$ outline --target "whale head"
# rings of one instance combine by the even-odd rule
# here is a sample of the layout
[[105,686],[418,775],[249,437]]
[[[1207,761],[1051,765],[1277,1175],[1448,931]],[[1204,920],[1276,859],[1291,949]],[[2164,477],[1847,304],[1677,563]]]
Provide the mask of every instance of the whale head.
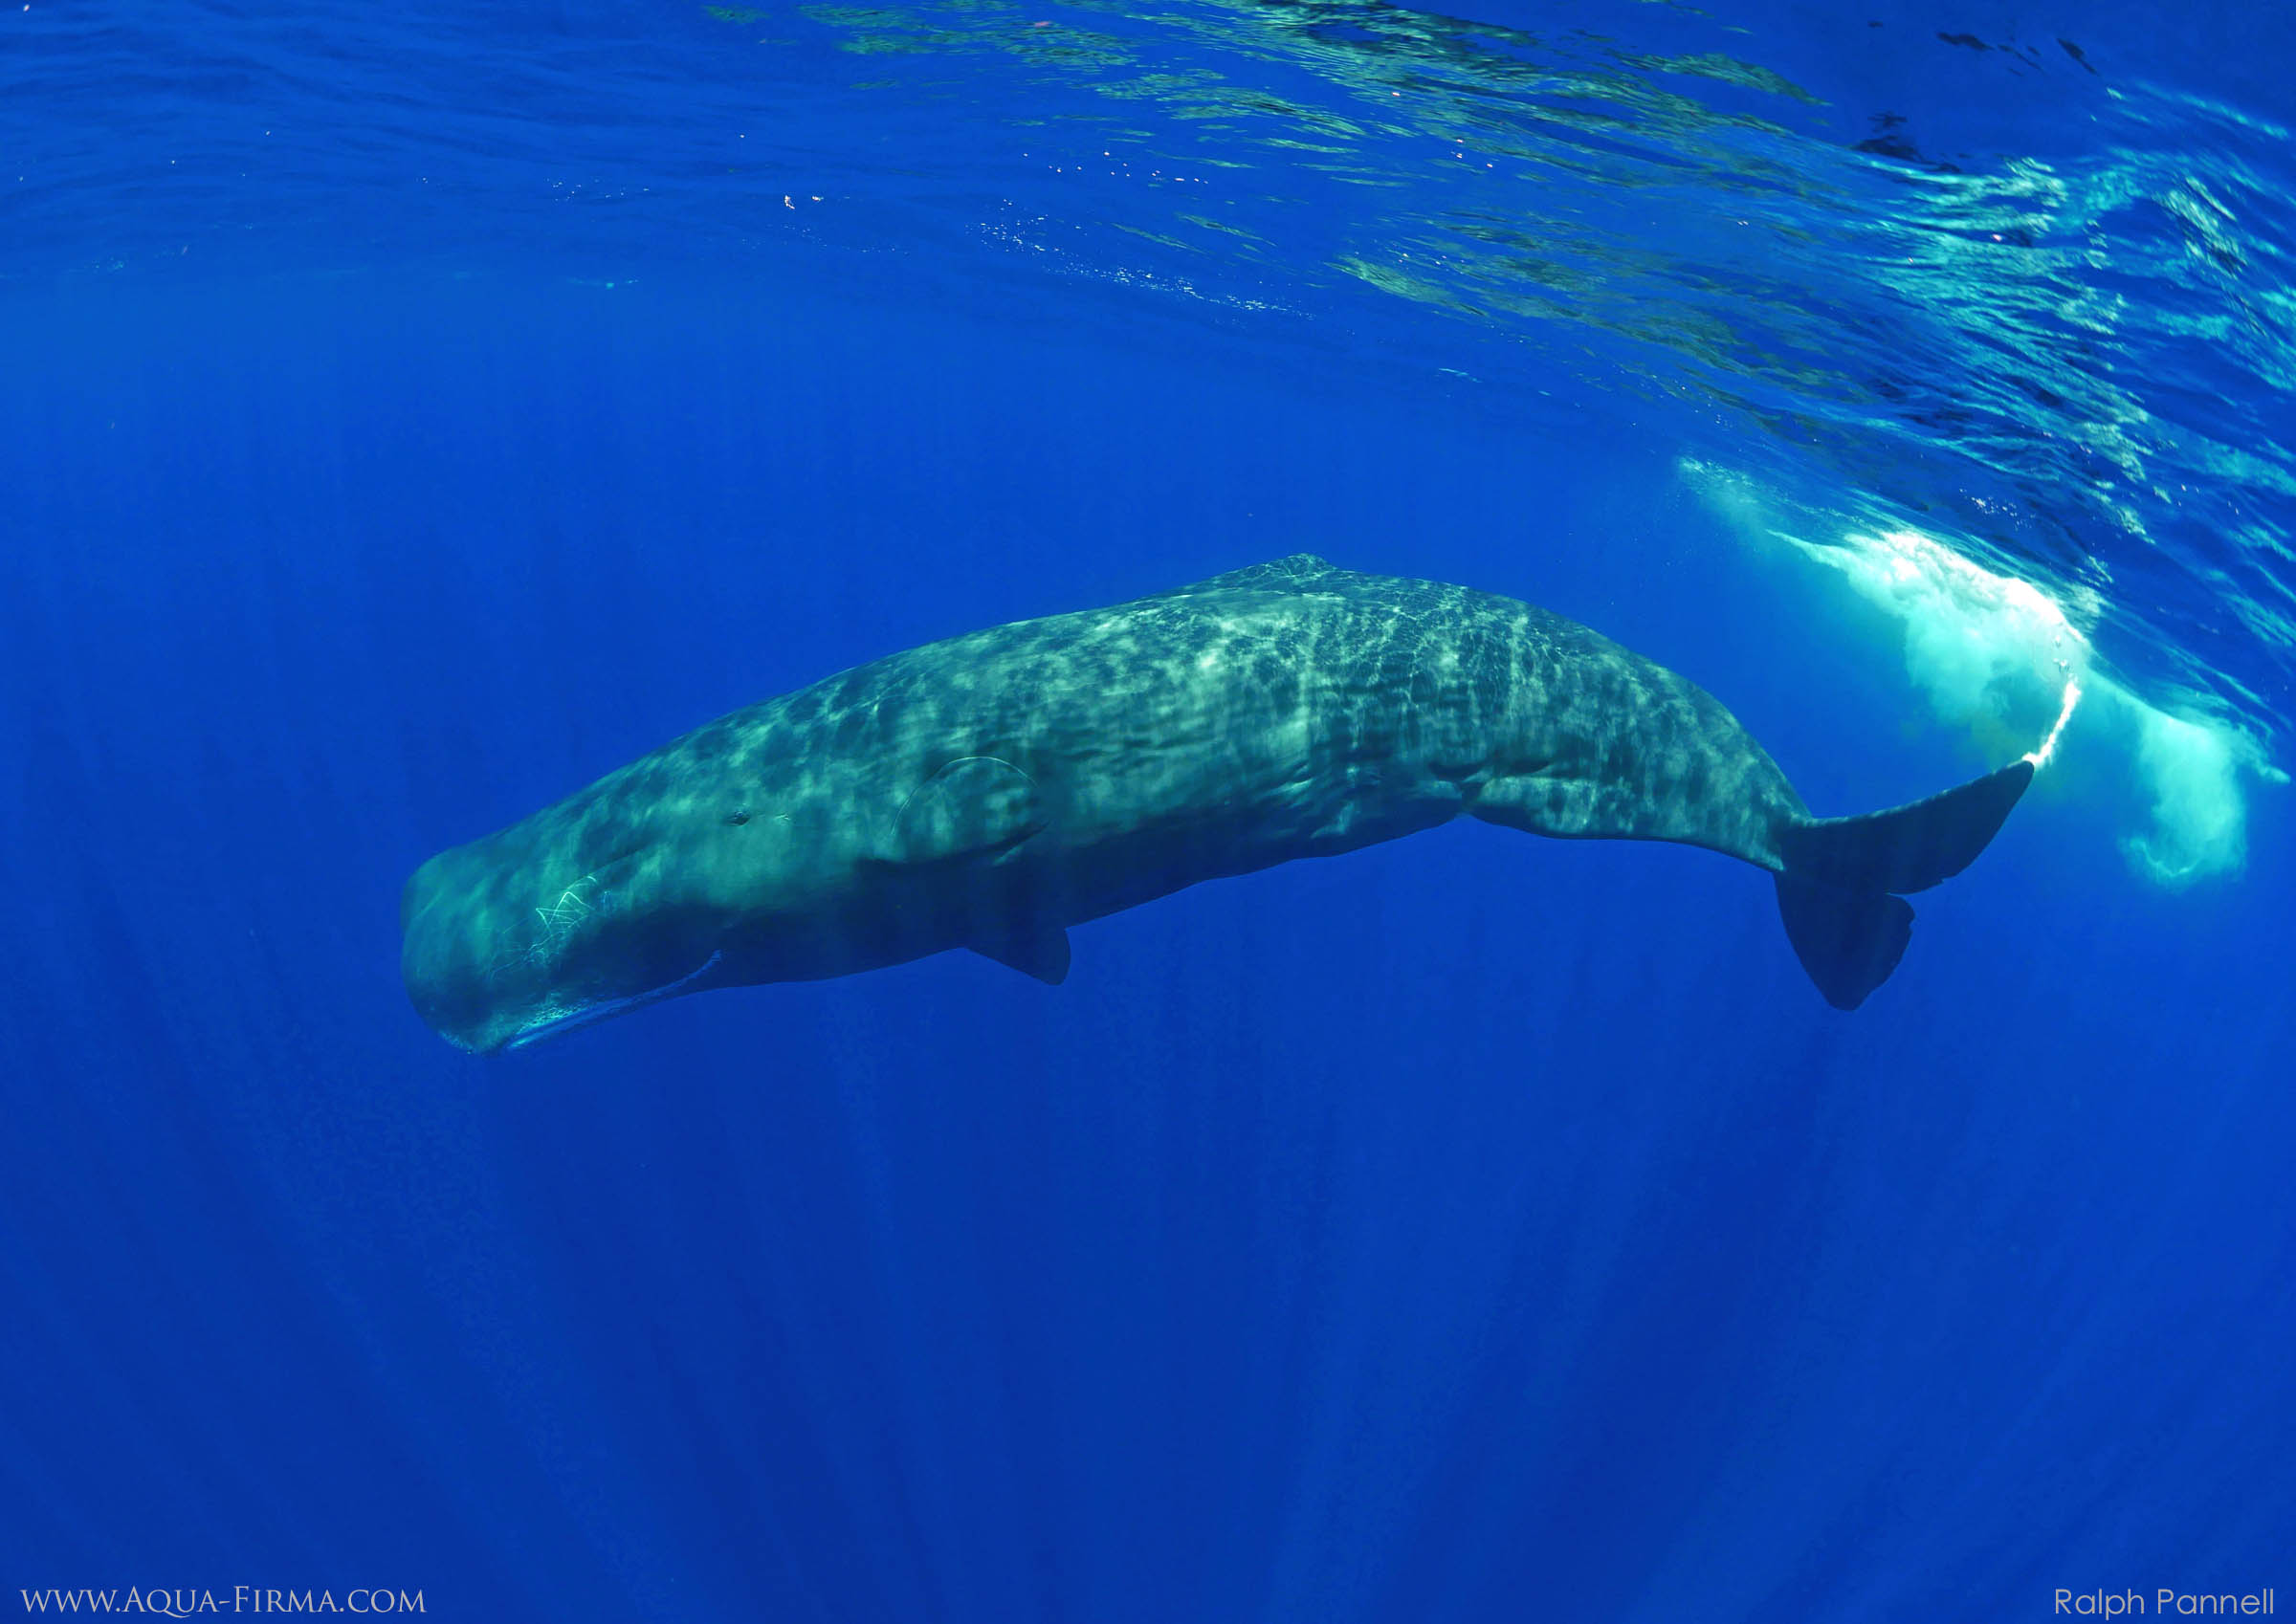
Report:
[[767,761],[734,775],[696,770],[685,740],[496,834],[439,853],[416,869],[402,892],[402,975],[415,1011],[453,1045],[481,1055],[518,1047],[666,999],[716,988],[842,975],[953,946],[960,925],[921,898],[914,868],[887,859],[882,823],[841,781],[826,782],[823,760]]
[[652,842],[588,867],[519,849],[516,828],[433,856],[408,879],[402,899],[404,980],[416,1011],[450,1042],[476,1054],[510,1049],[715,982],[730,920],[725,911],[689,894],[671,849]]

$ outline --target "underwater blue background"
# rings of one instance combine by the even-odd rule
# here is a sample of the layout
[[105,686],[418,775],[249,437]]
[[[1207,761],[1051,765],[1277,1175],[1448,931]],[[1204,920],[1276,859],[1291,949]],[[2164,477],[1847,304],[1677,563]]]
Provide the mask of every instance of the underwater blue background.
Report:
[[[2207,11],[1505,6],[1464,25],[1374,5],[242,8],[34,4],[0,29],[0,1609],[22,1588],[416,1589],[444,1618],[1306,1620],[2037,1618],[2057,1591],[2296,1591],[2296,1112],[2287,938],[2295,324],[2285,20],[2255,6]],[[1986,857],[1930,894],[1896,978],[1846,1018],[1806,985],[1760,873],[1686,847],[1534,841],[1477,824],[1207,887],[1080,929],[1061,989],[961,954],[842,981],[708,994],[493,1061],[456,1054],[411,1014],[398,981],[397,890],[411,868],[732,708],[936,636],[1122,599],[1295,550],[1521,596],[1579,619],[1711,688],[1829,814],[1911,800],[2034,748],[2047,724],[2002,582],[2064,607],[2093,698]],[[1862,535],[1928,537],[1913,586],[1856,591]]]

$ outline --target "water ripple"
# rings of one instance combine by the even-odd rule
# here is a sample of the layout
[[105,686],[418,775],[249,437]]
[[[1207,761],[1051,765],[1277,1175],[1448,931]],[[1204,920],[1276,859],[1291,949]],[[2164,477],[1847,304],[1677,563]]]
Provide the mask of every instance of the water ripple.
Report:
[[1656,6],[1584,13],[1616,26],[1504,27],[1358,0],[911,0],[903,4],[730,7],[570,22],[561,10],[310,9],[292,19],[178,0],[14,16],[0,71],[11,222],[0,276],[345,264],[492,254],[610,275],[673,252],[727,262],[799,246],[891,254],[1004,297],[1047,283],[1079,321],[1212,321],[1242,341],[1431,388],[1475,380],[1494,411],[1562,399],[1627,404],[1686,444],[1819,496],[1875,530],[1914,522],[1975,560],[2096,608],[2095,646],[2129,677],[2269,738],[2285,728],[2296,669],[2296,478],[2285,433],[2296,361],[2286,130],[2249,110],[2153,77],[2140,42],[1994,39],[1888,28],[1798,51],[1793,34]]

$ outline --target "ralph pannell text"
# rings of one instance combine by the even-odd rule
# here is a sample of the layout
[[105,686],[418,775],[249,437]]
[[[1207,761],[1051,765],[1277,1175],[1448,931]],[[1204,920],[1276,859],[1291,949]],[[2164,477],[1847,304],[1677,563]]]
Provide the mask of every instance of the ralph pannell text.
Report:
[[2116,1592],[2103,1591],[2078,1591],[2061,1588],[2054,1591],[2054,1614],[2090,1617],[2268,1615],[2275,1612],[2275,1592],[2271,1588],[2249,1593],[2219,1593],[2186,1592],[2165,1588],[2148,1594],[2132,1590]]

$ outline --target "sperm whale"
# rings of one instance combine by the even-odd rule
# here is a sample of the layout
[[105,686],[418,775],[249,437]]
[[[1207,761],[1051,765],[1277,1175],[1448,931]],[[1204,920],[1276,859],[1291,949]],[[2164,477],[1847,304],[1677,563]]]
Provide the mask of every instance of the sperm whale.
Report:
[[1542,836],[1667,841],[1707,847],[1770,871],[1790,944],[1827,1001],[1853,1009],[1893,972],[1910,935],[1910,894],[1958,873],[1986,846],[2032,778],[2023,760],[1921,801],[1859,817],[1814,818],[1775,762],[1720,703],[1689,680],[1557,614],[1464,586],[1359,574],[1301,554],[1117,605],[1002,625],[898,653],[721,717],[499,832],[431,857],[406,884],[402,974],[415,1010],[449,1042],[477,1053],[514,1047],[665,999],[720,987],[835,977],[966,948],[1053,984],[1070,970],[1069,928],[1210,880],[1396,839],[1464,815]]

